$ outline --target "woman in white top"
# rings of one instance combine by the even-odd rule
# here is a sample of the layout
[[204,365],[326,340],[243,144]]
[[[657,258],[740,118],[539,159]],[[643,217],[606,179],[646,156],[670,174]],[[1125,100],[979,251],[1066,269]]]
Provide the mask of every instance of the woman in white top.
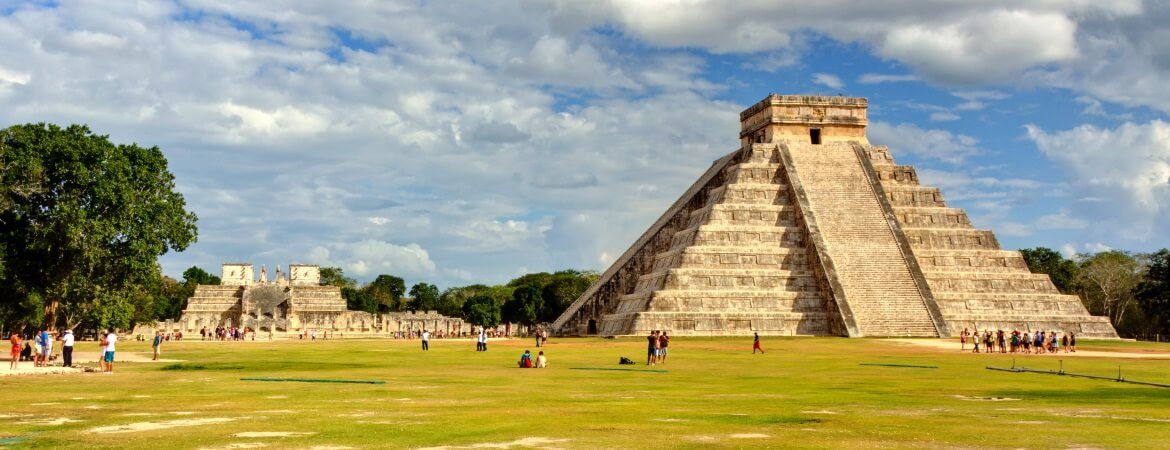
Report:
[[535,368],[545,368],[547,365],[547,359],[541,350],[536,358],[536,363]]

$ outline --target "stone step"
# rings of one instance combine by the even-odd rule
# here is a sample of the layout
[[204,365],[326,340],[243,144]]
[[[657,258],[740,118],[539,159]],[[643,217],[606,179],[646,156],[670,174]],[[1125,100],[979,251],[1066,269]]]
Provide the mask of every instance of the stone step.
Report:
[[883,188],[886,196],[893,207],[946,207],[945,201],[939,189],[935,187],[915,186],[891,186]]
[[970,249],[915,249],[914,254],[923,272],[991,272],[1028,273],[1026,262],[1018,251]]
[[744,183],[735,183],[714,188],[709,191],[706,204],[727,203],[738,203],[784,205],[792,204],[788,194],[788,187],[774,184]]
[[988,250],[999,250],[1000,246],[993,232],[986,230],[950,228],[904,228],[903,230],[912,247],[916,250],[921,249],[965,249]]
[[694,290],[725,289],[731,290],[751,288],[776,289],[782,288],[789,291],[815,291],[819,289],[817,277],[810,271],[794,271],[771,269],[741,269],[676,268],[667,270],[649,273],[639,277],[634,292],[645,292],[663,289]]
[[942,294],[950,292],[963,293],[1044,293],[1059,294],[1047,274],[1017,273],[963,272],[933,272],[923,272],[933,292]]
[[893,208],[896,216],[903,229],[916,228],[973,228],[965,210],[959,208],[902,206]]
[[794,207],[785,205],[733,204],[719,203],[700,208],[691,212],[688,227],[693,227],[705,224],[730,225],[769,225],[789,227],[796,227],[796,211]]
[[748,162],[728,166],[724,171],[725,179],[730,183],[761,183],[783,185],[785,179],[781,164],[775,163],[759,163]]
[[750,336],[756,333],[767,336],[782,335],[786,336],[819,333],[832,327],[836,319],[825,313],[738,312],[734,313],[685,312],[633,312],[635,313],[613,314],[604,317],[598,327],[600,335],[621,334],[645,335],[654,330],[670,330],[670,335],[737,335]]
[[895,186],[899,185],[918,186],[919,180],[916,171],[913,166],[907,165],[874,165],[875,172],[883,186]]
[[788,227],[753,225],[722,225],[714,224],[681,230],[674,235],[670,245],[672,249],[693,245],[762,245],[803,246],[805,235],[803,229],[796,227]]

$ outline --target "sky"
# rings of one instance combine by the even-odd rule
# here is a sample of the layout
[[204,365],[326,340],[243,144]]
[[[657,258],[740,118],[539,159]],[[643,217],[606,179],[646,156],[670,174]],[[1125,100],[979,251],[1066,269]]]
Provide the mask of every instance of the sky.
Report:
[[1115,249],[1144,252],[1170,246],[1170,30],[1170,2],[1069,0],[1003,1],[603,1],[231,1],[225,0],[0,2],[0,126],[37,122],[84,123],[115,142],[161,147],[189,208],[198,215],[198,243],[159,258],[165,273],[176,277],[193,264],[217,274],[222,262],[248,262],[269,267],[299,263],[337,266],[362,282],[387,273],[444,287],[501,283],[524,273],[571,268],[605,270],[717,158],[738,148],[738,112],[772,93],[858,96],[870,99],[869,141],[889,146],[896,162],[915,165],[924,185],[939,186],[950,206],[965,208],[977,228],[994,230],[1005,249],[1047,246],[1069,255]]

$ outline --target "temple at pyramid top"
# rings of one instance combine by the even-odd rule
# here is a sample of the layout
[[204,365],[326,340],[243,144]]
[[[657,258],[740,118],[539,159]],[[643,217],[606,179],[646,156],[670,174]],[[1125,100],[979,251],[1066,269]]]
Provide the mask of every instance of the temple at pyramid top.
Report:
[[857,97],[785,95],[772,94],[740,113],[741,126],[740,139],[743,146],[753,143],[761,143],[789,139],[805,139],[812,143],[843,141],[855,141],[867,143],[865,132],[867,121],[867,99]]
[[1030,273],[1019,252],[1001,249],[993,232],[974,228],[964,210],[948,206],[938,188],[920,185],[914,167],[895,164],[887,147],[870,145],[865,133],[867,100],[863,98],[772,94],[741,113],[740,147],[715,161],[552,326],[562,334],[632,335],[658,330],[684,335],[729,335],[758,333],[768,335],[909,336],[934,337],[958,335],[962,329],[1043,331],[1112,338],[1117,336],[1108,319],[1089,315],[1078,297],[1059,293],[1047,275]]

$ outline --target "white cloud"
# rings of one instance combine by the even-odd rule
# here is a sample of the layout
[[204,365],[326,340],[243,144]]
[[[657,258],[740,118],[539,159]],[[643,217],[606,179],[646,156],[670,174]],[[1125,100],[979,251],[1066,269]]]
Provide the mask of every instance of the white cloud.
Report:
[[1048,132],[1034,125],[1027,126],[1028,136],[1045,156],[1054,161],[1065,171],[1070,184],[1086,198],[1098,198],[1105,201],[1079,202],[1073,204],[1079,215],[1090,216],[1098,229],[1120,231],[1117,237],[1132,241],[1145,241],[1151,239],[1165,239],[1170,231],[1163,225],[1170,222],[1170,174],[1170,124],[1158,119],[1144,124],[1127,122],[1115,128],[1102,128],[1086,124],[1066,131]]
[[954,95],[965,100],[965,101],[955,106],[955,110],[966,111],[979,110],[985,108],[988,101],[993,101],[1005,99],[1009,97],[1007,94],[995,91],[959,91],[951,93]]
[[858,82],[862,84],[872,84],[896,82],[902,82],[917,81],[921,79],[918,76],[910,74],[885,74],[867,73],[862,75],[858,78]]
[[930,158],[952,163],[958,163],[969,157],[980,153],[977,139],[970,136],[961,134],[957,135],[944,130],[932,129],[923,129],[913,124],[906,123],[895,125],[880,121],[871,121],[868,127],[868,134],[871,142],[881,145],[888,145],[895,154],[902,154],[907,153],[926,158]]
[[338,243],[315,247],[306,254],[316,263],[326,266],[340,266],[348,275],[363,278],[367,278],[386,273],[417,279],[435,276],[436,264],[431,260],[428,252],[417,244],[413,243],[403,246],[371,239],[347,243]]
[[812,83],[826,86],[832,89],[840,89],[844,87],[844,83],[838,76],[825,73],[817,73],[813,75]]
[[958,119],[962,118],[958,115],[948,111],[938,111],[930,114],[930,120],[936,122],[940,122],[960,120]]

